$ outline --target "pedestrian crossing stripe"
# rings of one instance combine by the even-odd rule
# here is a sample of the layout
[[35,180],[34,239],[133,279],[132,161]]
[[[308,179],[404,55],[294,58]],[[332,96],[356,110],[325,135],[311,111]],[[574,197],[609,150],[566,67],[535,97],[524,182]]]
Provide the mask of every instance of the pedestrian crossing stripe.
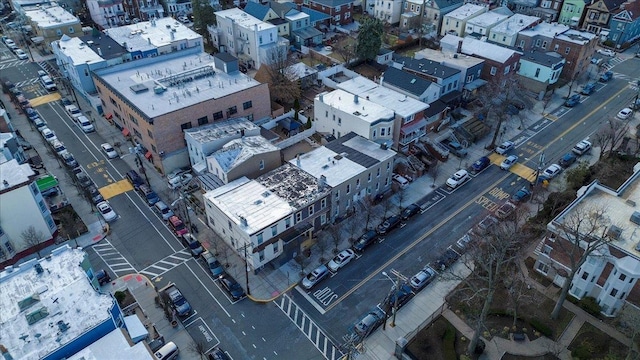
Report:
[[46,104],[52,102],[61,100],[61,96],[58,92],[42,96],[32,99],[29,100],[32,107],[34,107]]
[[16,87],[20,87],[28,85],[32,85],[33,84],[38,83],[39,79],[38,78],[34,78],[32,79],[26,80],[19,82],[18,81],[15,85]]
[[[526,180],[531,182],[535,180],[536,171],[520,163],[516,163],[508,170]],[[496,153],[492,153],[489,158],[494,165],[500,166],[503,161],[506,157],[502,155]]]
[[100,188],[99,191],[106,201],[107,200],[115,196],[123,193],[129,191],[133,190],[133,188],[128,180],[124,179],[104,187]]

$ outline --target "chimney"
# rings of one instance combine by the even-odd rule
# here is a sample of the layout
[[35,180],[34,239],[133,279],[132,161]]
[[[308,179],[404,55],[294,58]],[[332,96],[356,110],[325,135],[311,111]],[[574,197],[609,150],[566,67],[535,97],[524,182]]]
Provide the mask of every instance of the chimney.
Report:
[[359,98],[358,100],[358,95],[354,95],[354,103],[357,104],[358,104]]
[[102,53],[101,48],[98,47],[97,50],[99,56],[102,56]]
[[323,190],[325,188],[327,181],[327,180],[325,175],[321,175],[318,182],[318,190]]
[[241,224],[243,227],[247,227],[248,225],[248,223],[245,217],[241,216],[239,216],[241,223]]
[[175,40],[175,33],[172,31],[170,31],[171,40]]
[[298,168],[302,168],[301,167],[300,155],[298,153],[296,156],[296,164]]
[[323,95],[321,93],[319,96],[319,101],[323,103],[324,103],[323,99]]
[[459,40],[458,42],[457,51],[456,51],[459,55],[461,52],[462,48],[463,40]]
[[244,138],[245,136],[245,130],[243,129],[240,130],[241,138]]

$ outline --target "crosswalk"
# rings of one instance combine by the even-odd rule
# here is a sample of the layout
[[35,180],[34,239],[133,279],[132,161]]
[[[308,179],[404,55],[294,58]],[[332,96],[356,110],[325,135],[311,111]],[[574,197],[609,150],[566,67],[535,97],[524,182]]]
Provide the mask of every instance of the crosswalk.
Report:
[[9,61],[0,63],[0,70],[2,70],[14,67],[18,67],[23,65],[29,63],[29,60],[11,60],[13,61]]
[[92,246],[92,248],[111,270],[118,277],[137,272],[136,270],[127,260],[110,242],[106,237],[100,242]]
[[29,79],[25,80],[15,83],[16,87],[21,87],[35,84],[39,82],[39,78],[31,78],[33,79]]
[[273,303],[284,312],[313,344],[322,354],[325,359],[330,360],[336,360],[341,359],[344,355],[313,321],[288,295],[285,294]]
[[147,276],[152,280],[157,277],[190,260],[193,258],[189,250],[185,249],[177,252],[162,259],[142,270],[138,272]]

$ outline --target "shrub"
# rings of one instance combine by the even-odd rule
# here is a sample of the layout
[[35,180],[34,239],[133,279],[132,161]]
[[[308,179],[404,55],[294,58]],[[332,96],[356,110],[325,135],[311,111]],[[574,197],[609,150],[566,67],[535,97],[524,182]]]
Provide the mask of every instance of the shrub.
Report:
[[124,292],[120,291],[116,291],[114,294],[114,296],[116,299],[119,305],[121,306],[123,305],[121,305],[125,298],[126,298],[126,294]]
[[566,299],[570,302],[574,304],[578,305],[580,300],[573,296],[569,295],[567,295]]
[[549,338],[552,338],[553,332],[551,328],[537,319],[534,318],[529,321],[532,327],[537,331]]
[[592,357],[592,350],[590,345],[588,342],[579,345],[573,350],[571,354],[573,358],[584,359],[588,359]]
[[597,317],[600,313],[601,312],[601,308],[594,297],[584,297],[579,301],[578,305],[584,310],[590,314]]
[[449,323],[443,336],[444,356],[445,360],[457,360],[457,356],[455,348],[455,344],[456,332],[455,328]]

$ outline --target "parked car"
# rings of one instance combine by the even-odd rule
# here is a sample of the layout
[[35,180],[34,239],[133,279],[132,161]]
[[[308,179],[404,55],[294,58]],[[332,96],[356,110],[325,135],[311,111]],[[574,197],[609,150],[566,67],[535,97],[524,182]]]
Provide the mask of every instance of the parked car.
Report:
[[395,290],[395,286],[388,298],[388,303],[392,308],[396,306],[399,310],[404,304],[410,300],[412,295],[414,294],[411,287],[406,284],[400,285],[400,289]]
[[531,195],[531,192],[525,187],[523,187],[517,191],[513,196],[512,194],[511,200],[516,203],[523,202],[525,202],[530,199]]
[[590,142],[586,140],[583,140],[579,142],[572,148],[572,152],[578,156],[581,156],[585,154],[590,152],[592,146]]
[[329,274],[328,268],[324,265],[320,265],[319,267],[313,270],[313,271],[303,278],[301,283],[303,288],[309,290],[315,286]]
[[33,121],[35,119],[40,117],[39,113],[35,110],[32,108],[27,108],[26,107],[25,112],[29,120]]
[[77,119],[77,125],[81,128],[83,132],[88,133],[92,132],[95,130],[94,126],[86,116],[79,116]]
[[207,356],[208,360],[230,360],[230,358],[221,348],[217,347],[207,354]]
[[3,36],[3,42],[6,43],[4,44],[8,46],[12,45],[15,45],[15,42],[11,39],[5,36]]
[[65,110],[71,118],[75,120],[78,117],[83,115],[80,109],[76,106],[72,104],[65,106]]
[[393,216],[389,217],[382,223],[383,224],[378,225],[377,230],[378,234],[385,234],[387,233],[400,224],[400,217],[396,215]]
[[613,72],[609,71],[607,71],[601,75],[599,79],[600,82],[607,82],[613,78]]
[[68,152],[66,148],[63,143],[58,140],[56,140],[51,142],[51,145],[55,152],[58,156],[63,156],[61,155]]
[[617,118],[621,120],[625,120],[629,119],[632,115],[633,114],[633,110],[629,108],[625,108],[621,110],[620,110],[616,116]]
[[400,215],[400,216],[402,220],[406,220],[413,216],[419,212],[421,211],[421,209],[419,205],[415,204],[411,204],[403,210]]
[[352,247],[354,251],[362,253],[365,249],[367,247],[376,241],[378,237],[378,233],[374,230],[369,230],[358,239],[352,246]]
[[457,261],[460,256],[457,252],[450,248],[449,248],[435,261],[436,268],[442,271],[451,266],[456,261]]
[[138,191],[140,194],[145,200],[149,206],[151,206],[158,202],[160,200],[157,194],[148,186],[143,184],[139,186]]
[[564,106],[567,107],[574,107],[580,103],[581,98],[580,94],[573,94],[575,95],[571,95],[564,103]]
[[174,214],[173,212],[163,201],[159,201],[154,204],[154,208],[161,216],[164,221],[167,221],[170,217],[175,215]]
[[171,216],[168,220],[169,225],[174,232],[175,232],[177,236],[182,236],[189,232],[188,231],[186,227],[182,221],[179,217],[174,215],[175,216]]
[[145,184],[145,182],[143,178],[134,170],[131,170],[127,172],[125,176],[134,188],[134,189],[138,189],[141,185]]
[[585,85],[584,86],[581,91],[581,94],[586,95],[591,95],[595,90],[596,84],[594,83],[589,83]]
[[490,165],[490,160],[488,157],[484,156],[474,162],[471,166],[471,168],[474,173],[478,173],[486,168]]
[[207,250],[206,250],[202,253],[202,257],[205,261],[211,274],[216,278],[223,274],[224,272],[224,268],[222,264],[216,259],[214,255]]
[[65,107],[69,105],[71,105],[73,104],[71,100],[65,97],[64,97],[60,99],[62,106]]
[[430,283],[435,279],[436,273],[432,268],[426,266],[413,276],[411,278],[409,282],[412,288],[416,290],[420,290],[421,289]]
[[104,201],[97,204],[96,205],[97,208],[101,215],[104,219],[107,222],[111,222],[116,220],[118,216],[115,212],[111,207],[108,202]]
[[181,238],[184,245],[190,250],[191,254],[193,257],[197,257],[201,255],[203,253],[204,249],[201,244],[194,235],[190,233],[185,233]]
[[241,285],[237,281],[227,274],[226,273],[219,276],[220,283],[222,287],[230,296],[233,301],[239,300],[245,297],[246,295]]
[[495,149],[495,152],[501,155],[503,155],[509,151],[510,150],[514,148],[515,144],[514,142],[510,141],[505,141]]
[[34,126],[40,131],[45,128],[47,127],[47,122],[41,118],[38,117],[33,120]]
[[567,153],[560,159],[559,163],[562,167],[566,168],[573,164],[577,159],[577,157],[572,153]]
[[395,174],[395,172],[392,176],[392,181],[396,182],[402,190],[409,186],[409,181],[404,177],[398,174]]
[[93,183],[86,173],[85,173],[80,169],[75,175],[77,180],[81,187],[85,189],[90,187]]
[[614,51],[609,49],[598,49],[597,52],[599,54],[611,57],[615,57],[616,55]]
[[509,170],[518,160],[519,159],[518,156],[514,155],[509,155],[508,157],[504,159],[500,166],[501,169],[504,170]]
[[332,272],[336,272],[339,269],[343,267],[355,258],[355,254],[353,250],[349,249],[345,249],[339,253],[328,263],[328,267]]
[[193,177],[191,174],[187,173],[183,173],[183,174],[173,178],[168,181],[168,185],[170,189],[176,189],[186,185],[191,181]]
[[110,282],[111,282],[111,279],[109,274],[103,269],[101,269],[95,273],[95,277],[98,281],[99,285],[101,286]]
[[494,227],[499,222],[497,218],[492,215],[487,215],[474,227],[473,232],[478,235],[484,235],[488,233],[490,229]]
[[104,143],[100,145],[102,147],[101,148],[108,158],[111,159],[118,158],[119,156],[118,154],[112,146],[108,143]]
[[105,200],[101,194],[96,186],[92,184],[86,189],[87,193],[87,195],[91,200],[94,205],[95,205],[104,201],[106,201]]
[[546,177],[548,179],[552,179],[558,175],[562,170],[562,168],[557,164],[553,164],[551,165],[545,169],[542,175]]
[[45,127],[40,130],[43,137],[47,142],[52,143],[53,141],[57,140],[57,137],[55,133],[47,127]]
[[458,157],[463,158],[467,156],[468,152],[460,143],[450,141],[445,143],[445,144],[452,154]]
[[358,322],[354,327],[355,332],[362,338],[366,337],[370,334],[385,321],[385,314],[377,307],[373,309]]
[[15,55],[19,58],[17,59],[24,60],[28,60],[29,58],[29,57],[23,50],[18,48],[18,49],[15,50]]
[[470,177],[467,171],[462,169],[460,170],[459,170],[455,173],[446,181],[446,185],[451,188],[454,189],[461,185],[465,182],[470,179]]
[[49,76],[45,75],[40,77],[40,81],[43,87],[48,91],[56,91],[57,89],[57,87],[55,83]]

